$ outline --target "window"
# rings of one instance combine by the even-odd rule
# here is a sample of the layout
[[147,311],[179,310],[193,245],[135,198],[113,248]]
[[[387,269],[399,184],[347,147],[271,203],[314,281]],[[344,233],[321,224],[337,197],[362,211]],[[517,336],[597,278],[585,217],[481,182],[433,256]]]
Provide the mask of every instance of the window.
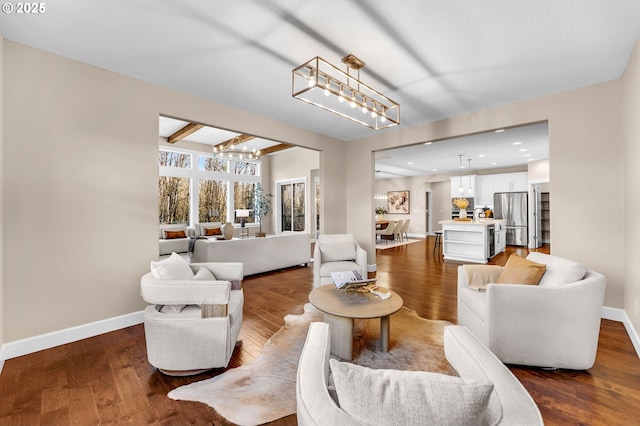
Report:
[[[246,223],[255,223],[255,217],[253,213],[255,183],[235,182],[234,185],[234,209],[252,209],[250,217],[245,220]],[[240,218],[235,217],[234,213],[234,223],[239,223],[241,222]]]
[[[159,151],[159,224],[171,224],[178,223],[190,225],[199,222],[231,222],[240,223],[240,220],[235,218],[235,209],[253,209],[253,192],[255,184],[260,182],[260,163],[220,160],[209,154],[178,148],[169,150],[162,147]],[[246,223],[256,222],[253,213]]]
[[227,204],[227,183],[222,181],[210,180],[199,180],[199,201],[198,222],[226,222]]
[[164,176],[159,176],[159,224],[189,224],[190,220],[189,195],[190,195],[189,186],[189,179],[183,178]]
[[302,182],[295,182],[279,184],[280,190],[279,194],[280,198],[280,227],[281,231],[305,231],[305,184],[303,180]]
[[199,155],[198,169],[204,171],[222,172],[226,173],[228,170],[228,161],[221,160],[216,158],[202,155]]
[[191,164],[191,154],[172,151],[160,150],[159,155],[159,165],[164,167],[185,168],[190,168]]

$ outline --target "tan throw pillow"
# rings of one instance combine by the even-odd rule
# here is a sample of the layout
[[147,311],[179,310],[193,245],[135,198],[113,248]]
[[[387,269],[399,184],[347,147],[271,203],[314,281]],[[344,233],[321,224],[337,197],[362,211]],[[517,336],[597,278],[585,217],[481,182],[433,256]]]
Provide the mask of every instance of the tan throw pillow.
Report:
[[540,281],[546,270],[546,265],[534,262],[521,257],[516,254],[512,254],[508,260],[502,272],[496,281],[497,284],[518,284],[537,285]]
[[187,236],[184,230],[174,231],[167,231],[169,230],[165,231],[165,238],[168,239],[187,238]]
[[217,227],[213,228],[204,228],[205,237],[206,236],[211,236],[222,235],[222,232],[220,227]]
[[503,269],[501,266],[493,265],[463,265],[463,269],[467,276],[467,286],[472,289],[479,291],[485,291],[488,283],[495,283]]

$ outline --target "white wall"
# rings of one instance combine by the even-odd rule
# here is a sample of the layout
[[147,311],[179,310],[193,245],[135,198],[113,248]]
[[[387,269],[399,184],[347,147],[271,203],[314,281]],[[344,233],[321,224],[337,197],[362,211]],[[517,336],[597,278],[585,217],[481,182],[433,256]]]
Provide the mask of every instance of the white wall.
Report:
[[611,251],[625,257],[624,286],[625,294],[624,308],[630,318],[635,330],[640,331],[640,276],[636,267],[638,263],[638,241],[640,241],[640,223],[637,219],[636,212],[640,211],[640,199],[637,188],[640,187],[640,127],[640,65],[640,41],[636,46],[623,76],[624,128],[625,142],[624,146],[625,170],[625,181],[624,198],[619,199],[611,205],[601,204],[609,209],[615,209],[625,212],[624,220],[626,235],[626,239],[623,245],[610,247]]
[[[270,156],[271,168],[271,185],[270,192],[275,195],[273,202],[277,200],[275,182],[303,177],[306,182],[305,187],[306,217],[305,230],[313,236],[314,234],[314,226],[313,217],[315,193],[312,171],[318,169],[320,164],[320,153],[316,151],[302,148],[296,148],[283,151]],[[278,220],[278,216],[274,214],[271,222],[271,226],[273,230],[277,229],[275,221]],[[274,213],[276,212],[276,207],[274,204]]]
[[139,291],[139,278],[149,269],[149,262],[157,257],[158,116],[163,115],[244,132],[269,139],[322,150],[321,163],[330,164],[321,171],[325,194],[323,218],[334,232],[344,232],[346,228],[345,150],[344,142],[238,110],[190,96],[5,40],[3,60],[4,83],[3,174],[2,196],[4,220],[11,227],[4,227],[2,260],[4,297],[2,303],[5,343],[138,311],[144,307]]

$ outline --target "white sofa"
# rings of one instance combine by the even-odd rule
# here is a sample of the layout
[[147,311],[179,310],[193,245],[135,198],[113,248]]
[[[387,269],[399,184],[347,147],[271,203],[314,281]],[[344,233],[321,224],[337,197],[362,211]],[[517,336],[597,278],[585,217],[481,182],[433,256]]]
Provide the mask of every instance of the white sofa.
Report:
[[556,256],[533,252],[525,259],[547,266],[538,285],[511,284],[507,283],[494,284],[504,268],[496,265],[471,265],[470,271],[480,271],[474,280],[486,285],[486,290],[480,291],[469,286],[469,277],[465,270],[469,265],[458,267],[458,323],[466,327],[504,363],[533,366],[582,370],[591,368],[595,362],[606,281],[602,274],[589,270],[579,263]]
[[[189,237],[194,236],[195,234],[195,229],[182,224],[177,224],[173,225],[159,225],[159,256],[169,255],[173,252],[180,253],[187,253],[189,248]],[[186,236],[185,238],[167,238],[167,231],[184,231]]]
[[[296,390],[298,425],[379,425],[392,424],[408,424],[473,425],[492,424],[515,425],[542,425],[543,421],[539,409],[527,391],[517,379],[493,354],[464,327],[458,326],[445,327],[444,342],[445,355],[460,377],[414,371],[374,370],[356,366],[337,365],[335,360],[330,360],[330,336],[329,325],[325,323],[312,323],[299,362]],[[358,374],[353,376],[356,380],[348,386],[341,385],[345,380],[344,370],[355,370]],[[461,408],[471,407],[470,396],[476,401],[473,412],[464,412]],[[330,375],[335,385],[335,391],[329,387]],[[433,388],[436,394],[427,394]],[[366,384],[361,388],[356,388],[362,383]],[[476,390],[479,395],[471,395]]]
[[191,262],[244,262],[244,276],[310,263],[310,234],[302,232],[287,232],[277,235],[271,235],[267,237],[225,240],[199,239],[195,241]]

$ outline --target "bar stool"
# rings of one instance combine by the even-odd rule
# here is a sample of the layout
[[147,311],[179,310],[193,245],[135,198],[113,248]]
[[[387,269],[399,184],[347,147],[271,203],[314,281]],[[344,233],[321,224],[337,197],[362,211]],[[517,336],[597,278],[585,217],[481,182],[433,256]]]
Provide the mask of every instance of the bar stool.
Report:
[[434,231],[435,236],[433,250],[433,254],[434,258],[437,250],[439,251],[439,255],[442,256],[442,237],[443,231],[441,230],[438,230]]

